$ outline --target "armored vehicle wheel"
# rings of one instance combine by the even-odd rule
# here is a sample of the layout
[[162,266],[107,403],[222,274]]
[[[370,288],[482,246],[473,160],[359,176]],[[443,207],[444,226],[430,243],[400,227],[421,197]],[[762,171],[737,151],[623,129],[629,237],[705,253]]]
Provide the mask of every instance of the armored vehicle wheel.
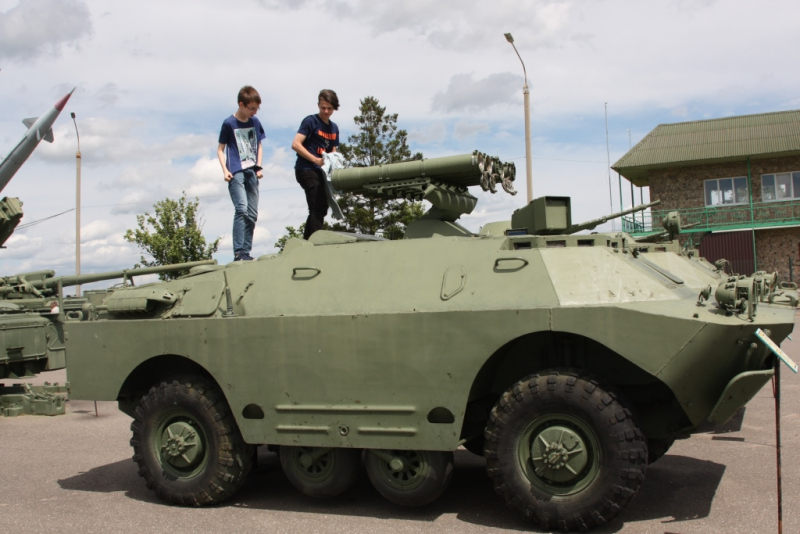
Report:
[[306,447],[280,446],[280,461],[284,472],[291,483],[299,490],[306,495],[317,498],[329,498],[337,496],[344,492],[354,483],[358,476],[361,464],[361,449],[337,448]]
[[609,521],[625,507],[640,487],[646,468],[646,449],[643,435],[634,423],[632,414],[610,389],[599,386],[597,382],[572,371],[547,371],[522,380],[505,393],[493,410],[486,431],[486,447],[487,469],[497,491],[510,506],[548,529],[585,530]]
[[674,443],[676,439],[659,438],[647,439],[648,455],[648,465],[657,461],[663,457]]
[[365,459],[367,473],[373,485],[380,494],[388,500],[399,505],[412,507],[425,505],[437,499],[445,490],[450,482],[454,463],[452,451],[372,450],[368,450]]
[[233,495],[243,484],[253,462],[254,448],[245,444],[221,391],[201,377],[181,377],[169,383],[163,382],[144,396],[135,411],[131,429],[133,433],[131,444],[134,449],[133,459],[139,466],[139,475],[145,478],[148,488],[155,490],[159,498],[177,505],[205,506],[219,503]]

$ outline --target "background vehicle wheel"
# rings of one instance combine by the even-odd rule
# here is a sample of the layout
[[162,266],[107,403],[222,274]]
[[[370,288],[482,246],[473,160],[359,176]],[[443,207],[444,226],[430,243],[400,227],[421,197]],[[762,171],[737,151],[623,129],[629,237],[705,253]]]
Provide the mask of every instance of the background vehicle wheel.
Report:
[[661,438],[647,439],[648,455],[648,464],[652,464],[662,458],[668,451],[675,441],[675,439]]
[[201,377],[181,377],[169,383],[163,382],[144,396],[135,411],[131,428],[133,435],[130,443],[134,449],[133,460],[139,465],[139,475],[145,478],[148,488],[155,490],[159,498],[177,505],[200,506],[216,504],[230,497],[240,488],[252,466],[255,447],[244,443],[235,421],[221,392]]
[[291,483],[299,490],[306,495],[317,498],[329,498],[337,496],[344,492],[354,483],[358,476],[361,463],[361,449],[305,447],[280,446],[280,461],[284,472]]
[[440,496],[449,485],[453,469],[453,451],[368,450],[365,459],[366,470],[372,484],[381,495],[395,504],[412,507],[428,504]]
[[609,521],[625,507],[641,485],[646,468],[646,449],[644,437],[634,422],[632,413],[610,388],[600,386],[596,381],[572,371],[548,371],[522,380],[505,393],[493,410],[486,432],[487,470],[497,491],[510,507],[518,510],[547,529],[585,530]]

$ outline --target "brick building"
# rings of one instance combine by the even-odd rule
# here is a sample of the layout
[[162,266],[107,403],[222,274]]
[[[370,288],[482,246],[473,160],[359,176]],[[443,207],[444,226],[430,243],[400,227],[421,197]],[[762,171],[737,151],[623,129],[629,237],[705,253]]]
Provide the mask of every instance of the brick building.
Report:
[[651,200],[660,199],[662,204],[650,213],[635,215],[623,221],[625,230],[635,235],[644,235],[657,229],[668,211],[679,210],[685,229],[680,241],[698,247],[703,256],[712,261],[723,258],[732,262],[735,272],[749,275],[755,270],[778,271],[782,280],[790,279],[790,260],[796,279],[800,261],[800,110],[659,125],[611,167],[638,187],[649,187]]

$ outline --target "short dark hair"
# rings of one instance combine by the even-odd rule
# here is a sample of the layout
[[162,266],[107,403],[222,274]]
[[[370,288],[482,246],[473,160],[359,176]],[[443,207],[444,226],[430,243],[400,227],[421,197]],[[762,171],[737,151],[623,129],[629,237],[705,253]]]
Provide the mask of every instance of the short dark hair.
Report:
[[261,103],[261,99],[259,94],[257,90],[251,86],[245,85],[239,90],[237,102],[244,104],[246,106],[254,102],[260,105]]
[[318,101],[321,100],[325,101],[331,104],[334,110],[339,110],[339,103],[337,94],[332,90],[328,89],[324,89],[319,92]]

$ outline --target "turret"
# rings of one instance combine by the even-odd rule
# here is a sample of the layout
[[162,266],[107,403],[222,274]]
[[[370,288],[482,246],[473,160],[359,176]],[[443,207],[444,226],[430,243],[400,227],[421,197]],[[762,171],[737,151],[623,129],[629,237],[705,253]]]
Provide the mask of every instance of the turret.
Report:
[[570,197],[545,196],[534,199],[526,206],[515,211],[512,216],[510,232],[521,232],[533,235],[557,235],[572,234],[584,230],[590,230],[603,223],[629,214],[641,211],[660,204],[660,200],[655,201],[578,224],[572,224],[571,213],[571,202]]

